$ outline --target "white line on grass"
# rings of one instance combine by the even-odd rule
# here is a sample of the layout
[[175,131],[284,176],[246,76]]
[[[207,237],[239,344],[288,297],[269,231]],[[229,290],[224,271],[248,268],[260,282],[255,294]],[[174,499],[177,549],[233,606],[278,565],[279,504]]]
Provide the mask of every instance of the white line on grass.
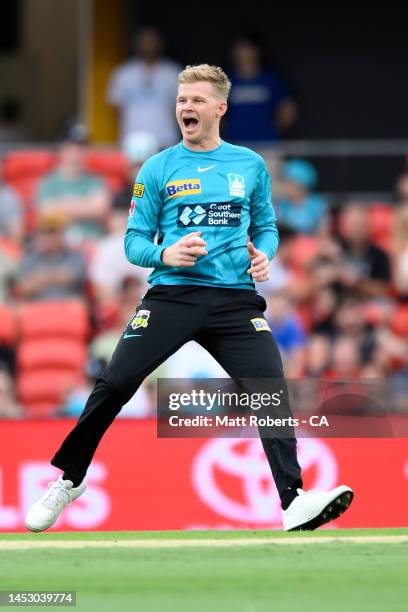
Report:
[[168,548],[199,547],[225,547],[267,545],[293,545],[338,543],[342,542],[363,544],[368,543],[408,543],[408,535],[392,535],[388,536],[334,536],[312,537],[262,538],[215,539],[157,540],[117,540],[113,539],[99,540],[20,540],[8,540],[0,541],[0,550],[11,550],[53,548],[59,549],[94,548],[136,548],[145,549]]

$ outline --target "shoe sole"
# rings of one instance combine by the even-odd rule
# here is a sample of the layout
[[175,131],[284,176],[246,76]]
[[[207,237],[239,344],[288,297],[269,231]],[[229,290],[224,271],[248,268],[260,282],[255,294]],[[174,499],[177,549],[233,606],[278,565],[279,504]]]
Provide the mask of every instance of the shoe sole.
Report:
[[287,531],[312,531],[322,526],[322,525],[332,521],[340,517],[349,507],[352,502],[354,495],[353,491],[348,490],[335,497],[333,501],[326,505],[318,515],[312,519],[300,525],[290,529]]

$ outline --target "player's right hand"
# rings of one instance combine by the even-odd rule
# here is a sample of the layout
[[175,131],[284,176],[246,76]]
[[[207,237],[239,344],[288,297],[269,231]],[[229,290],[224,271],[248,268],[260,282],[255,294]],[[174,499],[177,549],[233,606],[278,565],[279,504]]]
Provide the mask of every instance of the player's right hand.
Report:
[[209,254],[208,253],[205,248],[207,243],[200,237],[201,231],[195,231],[184,236],[178,241],[163,251],[162,258],[163,263],[169,266],[182,267],[189,267],[194,266],[198,257]]

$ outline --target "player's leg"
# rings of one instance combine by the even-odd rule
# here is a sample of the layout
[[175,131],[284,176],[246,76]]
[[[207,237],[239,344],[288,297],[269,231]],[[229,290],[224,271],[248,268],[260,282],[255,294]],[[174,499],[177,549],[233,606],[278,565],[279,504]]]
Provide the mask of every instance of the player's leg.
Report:
[[[196,340],[209,351],[234,380],[238,381],[250,393],[260,392],[260,385],[265,392],[270,380],[269,389],[277,387],[274,381],[281,381],[280,388],[285,387],[284,399],[279,409],[279,416],[291,416],[283,373],[282,363],[279,351],[271,332],[256,326],[256,319],[262,318],[266,303],[262,297],[250,291],[220,290],[213,304],[207,325]],[[287,506],[296,494],[296,489],[302,487],[301,470],[297,460],[296,441],[294,434],[290,437],[290,431],[286,431],[287,437],[275,437],[265,428],[261,428],[259,433],[283,506]]]
[[[263,316],[266,305],[264,299],[253,292],[236,292],[229,297],[225,290],[221,290],[213,304],[205,327],[196,339],[211,353],[230,375],[250,392],[260,392],[259,385],[263,386],[268,378],[272,381],[271,386],[276,390],[275,381],[280,380],[284,398],[288,398],[279,351]],[[328,492],[302,491],[301,470],[297,460],[295,435],[291,435],[290,428],[286,428],[285,437],[272,437],[268,428],[259,428],[260,436],[282,503],[284,530],[306,529],[312,530],[337,517],[348,508],[353,498],[353,492],[349,487],[342,485]],[[291,416],[289,401],[279,406],[279,416]],[[258,383],[255,379],[261,379]]]
[[154,287],[145,296],[126,328],[118,343],[108,367],[98,379],[83,411],[76,424],[50,462],[79,480],[83,478],[102,437],[124,405],[132,397],[143,381],[150,373],[193,336],[200,322],[200,308],[177,298],[181,292],[175,287]]
[[140,304],[119,341],[109,365],[97,381],[84,409],[75,426],[65,439],[51,461],[53,465],[63,470],[64,474],[54,483],[50,490],[31,507],[26,518],[26,527],[33,531],[41,531],[53,525],[64,507],[84,492],[86,485],[84,478],[100,440],[124,405],[133,395],[142,382],[154,369],[192,337],[202,321],[202,309],[200,305],[183,298],[183,290],[178,291],[176,287],[167,288],[161,287],[150,290]]

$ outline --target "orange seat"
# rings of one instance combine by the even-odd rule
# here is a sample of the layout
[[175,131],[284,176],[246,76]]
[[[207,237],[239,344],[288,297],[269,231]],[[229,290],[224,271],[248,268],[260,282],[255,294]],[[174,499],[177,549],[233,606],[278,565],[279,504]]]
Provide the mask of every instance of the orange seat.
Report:
[[50,339],[29,339],[21,342],[18,350],[17,359],[18,367],[23,371],[45,368],[62,368],[82,372],[86,361],[86,345],[82,340],[61,338],[54,338]]
[[13,344],[16,338],[17,332],[17,319],[15,311],[11,308],[5,305],[0,304],[0,343],[7,345]]
[[69,392],[84,380],[79,374],[71,370],[53,369],[42,369],[25,372],[21,372],[17,380],[17,394],[20,401],[25,405],[39,404],[41,403],[49,405],[60,406],[68,392]]
[[394,332],[400,336],[404,336],[408,334],[408,305],[403,305],[405,306],[400,306],[397,310],[393,315],[391,319],[391,327]]
[[86,305],[78,301],[62,301],[60,302],[49,302],[27,303],[21,306],[19,314],[21,336],[25,339],[37,337],[65,337],[81,339],[86,339],[89,332],[89,324],[88,313]]
[[89,151],[86,156],[85,163],[87,170],[104,178],[109,188],[115,192],[119,191],[125,184],[127,179],[128,164],[126,159],[120,151],[110,150],[100,150],[98,151]]
[[370,237],[375,244],[384,250],[389,251],[391,246],[394,223],[395,215],[395,209],[392,205],[382,204],[372,204],[369,208],[370,232]]

